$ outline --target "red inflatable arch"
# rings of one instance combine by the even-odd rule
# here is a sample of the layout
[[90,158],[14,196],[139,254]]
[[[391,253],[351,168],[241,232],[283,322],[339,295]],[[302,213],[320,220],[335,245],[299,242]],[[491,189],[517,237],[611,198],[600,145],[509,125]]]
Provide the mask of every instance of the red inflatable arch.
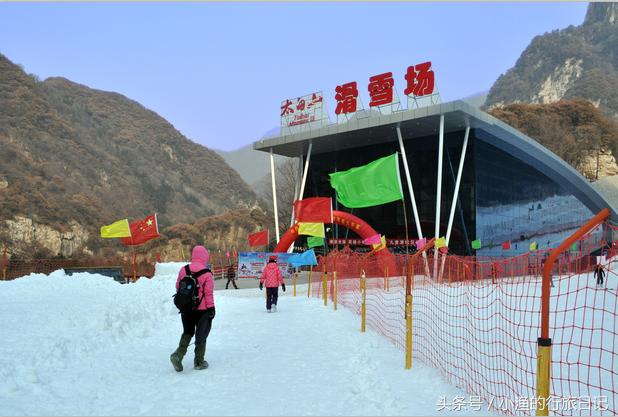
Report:
[[[340,211],[333,211],[333,223],[348,228],[364,239],[377,234],[377,232],[367,223],[363,220],[349,213]],[[299,237],[298,232],[298,225],[297,223],[284,234],[275,248],[273,252],[286,252],[291,245]],[[381,252],[389,253],[388,249],[386,248],[380,251]]]

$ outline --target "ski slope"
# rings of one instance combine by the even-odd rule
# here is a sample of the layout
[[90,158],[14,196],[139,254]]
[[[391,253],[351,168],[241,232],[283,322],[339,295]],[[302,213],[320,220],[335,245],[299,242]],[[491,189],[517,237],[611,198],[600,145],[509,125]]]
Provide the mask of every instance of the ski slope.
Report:
[[[197,371],[192,368],[192,346],[184,362],[186,371],[176,374],[169,361],[169,355],[176,347],[182,330],[179,317],[171,299],[177,272],[182,264],[159,264],[154,279],[141,278],[136,284],[121,285],[104,276],[84,273],[67,276],[61,270],[48,275],[35,274],[12,281],[0,282],[0,316],[2,320],[0,343],[0,415],[429,415],[446,414],[437,407],[441,396],[449,400],[466,394],[445,382],[437,371],[416,361],[410,371],[404,370],[404,354],[386,339],[372,332],[360,334],[358,317],[346,309],[325,308],[318,300],[291,296],[291,288],[280,296],[278,311],[272,315],[265,312],[263,293],[256,289],[215,291],[217,313],[207,345],[206,359],[211,363],[207,370]],[[476,414],[480,411],[462,410],[457,415]]]

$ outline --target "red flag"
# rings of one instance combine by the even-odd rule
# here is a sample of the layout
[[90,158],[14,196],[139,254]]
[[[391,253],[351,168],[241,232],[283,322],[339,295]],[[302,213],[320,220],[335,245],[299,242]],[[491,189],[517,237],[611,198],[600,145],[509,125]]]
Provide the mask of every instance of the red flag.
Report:
[[131,237],[122,238],[122,243],[129,246],[142,244],[154,238],[159,237],[158,226],[156,214],[153,214],[143,219],[135,221],[130,224]]
[[269,239],[269,235],[268,230],[265,230],[251,234],[248,237],[248,241],[250,247],[255,246],[268,245]]
[[510,241],[506,241],[502,243],[502,249],[505,250],[509,250],[511,246],[511,242]]
[[294,203],[294,210],[295,220],[299,222],[318,223],[333,223],[332,208],[332,199],[329,197],[315,197],[301,200],[296,200]]

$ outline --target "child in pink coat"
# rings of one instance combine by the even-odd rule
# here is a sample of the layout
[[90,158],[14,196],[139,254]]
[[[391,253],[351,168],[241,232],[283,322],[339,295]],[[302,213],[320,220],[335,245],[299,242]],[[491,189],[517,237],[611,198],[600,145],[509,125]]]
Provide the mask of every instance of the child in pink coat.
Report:
[[285,284],[283,276],[276,262],[277,257],[273,255],[269,257],[269,261],[265,267],[261,276],[259,288],[262,290],[265,281],[267,294],[266,301],[266,307],[268,314],[272,311],[276,311],[276,306],[278,298],[278,288],[281,283],[283,292],[285,292]]

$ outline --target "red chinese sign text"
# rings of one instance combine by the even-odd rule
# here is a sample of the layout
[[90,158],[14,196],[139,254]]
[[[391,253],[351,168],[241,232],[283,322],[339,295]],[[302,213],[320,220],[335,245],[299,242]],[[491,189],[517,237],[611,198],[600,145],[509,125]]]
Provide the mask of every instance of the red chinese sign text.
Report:
[[371,99],[369,105],[371,107],[391,104],[393,100],[393,93],[394,81],[391,72],[386,73],[374,76],[369,79],[368,91]]
[[356,82],[351,82],[336,87],[336,93],[335,98],[337,101],[337,105],[335,111],[336,115],[343,114],[352,113],[356,112],[357,108],[357,99],[358,95],[357,84]]
[[429,95],[430,95],[434,92],[435,82],[435,76],[433,70],[431,70],[431,62],[427,62],[408,67],[405,77],[407,81],[407,86],[403,94],[419,97]]

